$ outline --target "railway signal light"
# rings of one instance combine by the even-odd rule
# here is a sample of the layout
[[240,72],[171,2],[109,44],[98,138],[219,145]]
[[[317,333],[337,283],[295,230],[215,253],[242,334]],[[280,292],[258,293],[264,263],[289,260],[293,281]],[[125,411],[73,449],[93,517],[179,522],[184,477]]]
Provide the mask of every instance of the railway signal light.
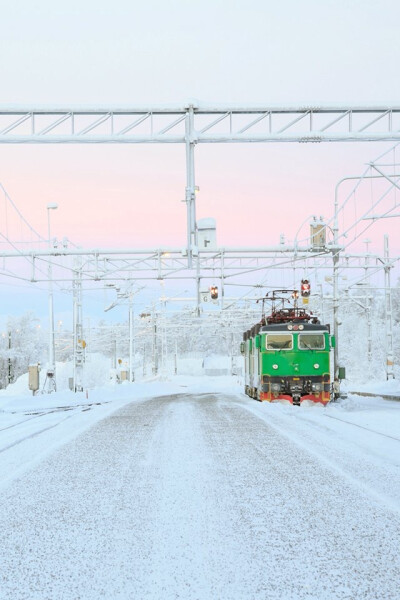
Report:
[[218,287],[213,285],[214,286],[210,286],[210,291],[211,299],[214,300],[218,299]]
[[304,279],[302,280],[301,281],[301,296],[304,297],[309,297],[310,295],[310,290],[311,292],[309,280],[305,279]]

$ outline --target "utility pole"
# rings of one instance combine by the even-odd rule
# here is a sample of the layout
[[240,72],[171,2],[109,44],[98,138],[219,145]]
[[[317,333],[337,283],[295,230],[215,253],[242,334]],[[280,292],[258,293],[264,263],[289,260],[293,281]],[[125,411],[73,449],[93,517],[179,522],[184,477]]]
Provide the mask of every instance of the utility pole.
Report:
[[[108,284],[108,287],[114,288],[117,293],[117,300],[111,303],[108,307],[104,309],[106,312],[112,309],[119,304],[122,299],[128,299],[129,312],[128,313],[129,342],[129,371],[128,380],[132,383],[135,379],[134,369],[133,365],[134,359],[134,322],[133,299],[134,295],[139,292],[141,288],[135,291],[129,290],[131,291],[121,292],[119,287],[118,287],[113,284]],[[115,368],[117,368],[116,343],[115,339]]]
[[235,355],[234,348],[234,334],[235,333],[231,332],[230,346],[231,364],[231,376],[235,375],[234,374],[234,353]]
[[162,305],[162,363],[162,370],[163,376],[166,376],[167,372],[168,348],[167,316],[166,315],[166,299],[165,296]]
[[324,304],[324,300],[323,285],[322,283],[318,283],[318,287],[320,288],[320,319],[323,324],[325,323]]
[[133,299],[133,295],[131,292],[129,295],[129,381],[131,382],[135,381],[135,377],[133,368],[134,348],[134,326]]
[[157,375],[158,373],[158,362],[157,339],[157,327],[155,311],[155,307],[153,304],[152,319],[153,340],[152,344],[153,364],[153,375]]
[[224,268],[224,251],[222,251],[221,254],[221,269],[220,286],[221,290],[220,299],[220,306],[222,312],[224,309],[224,296],[225,292],[224,285],[225,281]]
[[388,235],[385,233],[384,240],[384,261],[385,283],[385,311],[386,347],[386,380],[394,379],[393,365],[394,361],[393,344],[393,333],[392,310],[391,288],[390,275],[390,270],[392,267],[389,257],[389,242]]
[[200,317],[201,313],[201,293],[200,289],[201,283],[200,262],[199,256],[197,257],[196,268],[196,311],[197,317]]
[[11,335],[11,331],[8,331],[8,348],[9,352],[8,363],[8,384],[11,384],[12,382],[12,366],[10,352],[11,354],[11,346],[12,348],[11,342],[12,340]]
[[339,229],[338,224],[338,189],[343,180],[340,180],[336,186],[335,191],[334,216],[333,237],[334,247],[332,251],[333,265],[333,327],[335,340],[334,353],[334,379],[338,378],[339,370],[338,357],[339,335],[338,337],[339,329],[339,316],[338,318],[339,300],[338,277],[339,261],[338,232]]
[[185,201],[187,205],[187,241],[188,263],[190,269],[192,266],[193,251],[197,246],[196,214],[195,199],[196,190],[195,181],[194,150],[196,141],[194,135],[194,105],[190,104],[187,108],[187,112],[185,116],[185,134],[186,156],[186,194]]
[[177,364],[177,358],[178,352],[177,345],[177,341],[175,338],[175,346],[174,363],[174,373],[176,376],[178,371]]
[[371,300],[372,300],[370,287],[369,264],[369,243],[372,241],[368,238],[364,240],[366,245],[365,268],[365,279],[366,283],[365,292],[365,298],[367,318],[367,353],[368,363],[371,364],[372,360],[372,329],[371,306]]
[[73,287],[73,333],[74,355],[73,386],[74,392],[79,392],[83,391],[83,370],[85,341],[83,339],[82,312],[82,272],[80,266],[80,260],[78,259],[75,264]]
[[[53,296],[52,267],[52,260],[49,256],[48,269],[48,294],[49,316],[49,359],[46,377],[46,381],[45,385],[48,393],[56,391],[56,374],[55,353],[54,330],[54,319]],[[48,246],[51,250],[50,216],[50,211],[58,208],[57,203],[50,203],[47,205],[48,227]]]

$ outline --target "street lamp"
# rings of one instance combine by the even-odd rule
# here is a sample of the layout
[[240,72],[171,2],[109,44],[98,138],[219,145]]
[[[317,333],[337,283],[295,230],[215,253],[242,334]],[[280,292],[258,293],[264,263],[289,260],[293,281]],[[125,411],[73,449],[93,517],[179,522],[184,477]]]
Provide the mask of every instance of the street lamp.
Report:
[[[49,362],[46,376],[47,392],[50,393],[56,390],[56,373],[55,354],[54,331],[54,320],[53,297],[52,272],[52,262],[51,257],[49,254],[48,271],[48,295],[49,317]],[[50,210],[56,210],[59,206],[55,203],[49,203],[47,206],[48,234],[48,243],[49,251],[51,248],[50,216]]]

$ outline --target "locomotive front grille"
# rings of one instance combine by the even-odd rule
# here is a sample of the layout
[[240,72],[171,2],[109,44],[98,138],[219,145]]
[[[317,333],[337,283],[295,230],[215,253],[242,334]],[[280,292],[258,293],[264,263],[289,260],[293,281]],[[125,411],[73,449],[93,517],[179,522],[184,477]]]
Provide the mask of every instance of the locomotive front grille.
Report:
[[262,391],[268,392],[270,391],[274,394],[287,394],[296,397],[300,397],[303,395],[315,393],[320,394],[327,386],[329,389],[329,384],[325,383],[323,377],[319,376],[295,377],[285,377],[263,376],[261,385]]

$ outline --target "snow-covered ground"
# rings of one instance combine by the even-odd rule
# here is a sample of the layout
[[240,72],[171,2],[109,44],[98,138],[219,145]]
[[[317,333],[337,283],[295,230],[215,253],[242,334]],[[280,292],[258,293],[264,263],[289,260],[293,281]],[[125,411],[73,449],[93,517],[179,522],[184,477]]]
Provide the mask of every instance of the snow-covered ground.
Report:
[[[0,393],[0,464],[1,478],[0,525],[2,542],[0,552],[0,599],[16,599],[180,598],[185,599],[319,599],[398,598],[400,534],[400,403],[351,395],[326,407],[297,407],[259,403],[246,397],[237,378],[176,376],[165,380],[105,385],[76,395],[68,391],[32,396],[16,386]],[[395,393],[395,383],[375,385],[376,394]]]
[[396,396],[400,398],[400,381],[397,379],[391,379],[387,381],[369,381],[361,383],[360,382],[356,383],[347,382],[343,387],[348,389],[348,390],[373,394],[379,397],[390,396]]

